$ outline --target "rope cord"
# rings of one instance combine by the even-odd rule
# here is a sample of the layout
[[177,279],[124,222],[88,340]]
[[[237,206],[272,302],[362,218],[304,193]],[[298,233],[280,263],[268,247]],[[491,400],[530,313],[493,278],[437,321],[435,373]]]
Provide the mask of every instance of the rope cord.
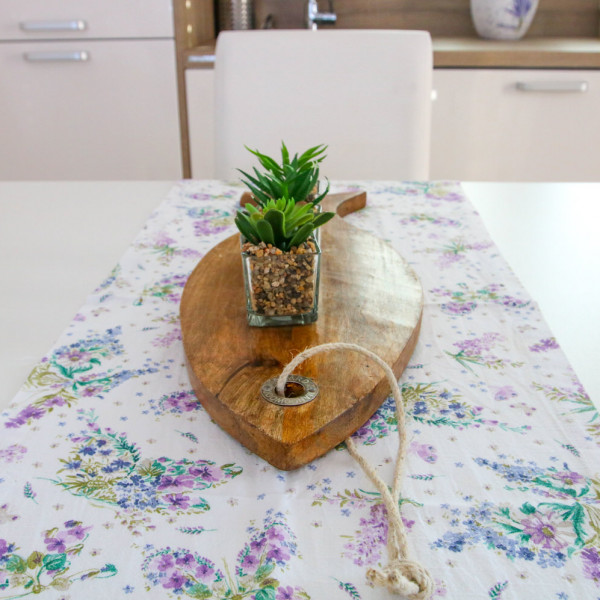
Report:
[[371,568],[367,571],[367,579],[374,584],[387,587],[390,591],[413,600],[425,600],[430,597],[433,591],[433,581],[427,570],[419,563],[409,559],[407,536],[399,508],[400,490],[403,477],[407,445],[405,426],[405,415],[401,391],[392,369],[379,356],[360,346],[349,343],[327,343],[304,350],[290,361],[278,378],[276,388],[277,393],[283,397],[287,379],[294,369],[305,360],[319,353],[332,350],[349,350],[361,353],[369,357],[383,369],[389,382],[395,400],[399,446],[394,470],[393,485],[389,488],[372,466],[358,451],[353,440],[349,437],[345,442],[350,454],[358,463],[379,491],[387,511],[388,521],[388,563],[383,569]]

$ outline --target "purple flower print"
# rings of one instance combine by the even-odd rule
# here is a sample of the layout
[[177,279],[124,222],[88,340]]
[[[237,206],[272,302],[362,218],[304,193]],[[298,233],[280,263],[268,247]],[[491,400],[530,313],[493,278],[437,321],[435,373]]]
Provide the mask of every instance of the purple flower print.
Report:
[[160,571],[164,572],[170,570],[174,565],[174,560],[172,555],[168,554],[162,554],[156,566],[156,568]]
[[150,556],[145,560],[143,568],[148,579],[155,586],[159,585],[168,590],[172,590],[176,597],[180,597],[182,590],[187,597],[185,592],[199,582],[209,585],[213,582],[223,580],[223,574],[217,570],[212,562],[188,550],[182,549],[173,550],[169,548],[165,548]]
[[1,558],[6,554],[8,553],[8,544],[5,539],[0,539],[0,558]]
[[594,581],[599,588],[600,586],[600,551],[596,548],[587,548],[582,551],[581,555],[582,557],[585,577]]
[[535,352],[546,352],[546,351],[560,348],[554,337],[553,338],[545,339],[540,340],[540,342],[535,344],[529,348],[530,351]]
[[498,388],[493,398],[498,401],[507,400],[518,395],[511,386],[505,386]]
[[279,588],[279,589],[277,593],[276,600],[293,600],[294,596],[294,590],[292,587],[288,586],[284,588]]
[[49,538],[45,538],[44,541],[46,547],[49,552],[62,553],[66,550],[66,546],[64,536],[59,534],[55,537]]
[[159,247],[164,246],[168,246],[174,244],[175,240],[169,236],[166,232],[158,232],[155,238],[154,244]]
[[[253,523],[248,529],[251,535],[238,554],[235,571],[229,569],[226,559],[223,559],[226,575],[209,559],[190,550],[165,548],[157,549],[150,545],[146,547],[151,553],[146,555],[142,568],[146,581],[152,585],[169,591],[168,598],[191,597],[225,597],[250,599],[263,596],[262,589],[271,600],[293,600],[300,597],[309,597],[301,588],[284,584],[274,571],[279,567],[286,567],[286,561],[298,553],[294,534],[287,525],[281,513],[274,513],[272,509],[268,511],[262,528],[256,528]],[[271,541],[266,537],[272,529]],[[253,545],[257,551],[251,549]]]
[[180,493],[175,494],[170,494],[166,496],[166,500],[170,503],[168,507],[171,510],[184,510],[190,507],[189,500],[191,498]]
[[84,527],[80,524],[76,524],[64,532],[65,536],[67,540],[71,539],[72,540],[82,540],[86,537],[88,532],[92,527]]
[[258,539],[251,541],[250,546],[252,550],[260,552],[265,546],[266,544],[266,539],[267,538],[263,537],[258,538]]
[[193,565],[195,561],[193,556],[191,553],[187,553],[182,556],[178,557],[176,560],[176,564],[181,566],[185,566],[188,567]]
[[213,578],[213,574],[215,573],[215,569],[211,565],[202,563],[198,566],[195,571],[195,576],[202,581],[207,581]]
[[33,405],[29,405],[22,410],[16,416],[5,423],[5,427],[10,428],[17,428],[23,425],[30,419],[40,419],[45,413],[44,409],[37,407]]
[[426,444],[420,444],[414,440],[409,447],[409,452],[413,453],[417,455],[425,461],[429,463],[435,463],[437,460],[437,454],[436,450],[432,445]]
[[68,351],[63,357],[68,361],[72,363],[87,363],[91,357],[91,353],[82,350],[78,348],[73,348]]
[[509,296],[510,295],[504,295],[501,300],[500,303],[505,306],[515,308],[522,308],[528,305],[530,301],[525,301],[521,299]]
[[45,542],[48,550],[55,552],[64,552],[67,544],[71,542],[80,542],[86,539],[90,530],[92,529],[92,526],[84,527],[80,521],[74,520],[69,520],[64,523],[65,529],[63,530],[57,531],[57,529],[50,530],[46,532]]
[[27,448],[19,444],[13,444],[1,450],[0,451],[0,459],[6,463],[19,462],[27,452]]
[[290,555],[284,547],[276,546],[272,546],[267,555],[267,560],[273,560],[277,562],[284,562],[290,559]]
[[191,476],[196,477],[200,477],[203,481],[208,482],[218,482],[221,478],[221,474],[219,469],[210,465],[202,465],[191,467],[188,472]]
[[194,488],[194,479],[188,475],[180,475],[175,477],[167,476],[162,477],[158,486],[157,489],[162,490],[169,488],[173,488],[177,489],[184,488]]
[[271,541],[276,540],[283,541],[285,538],[284,532],[276,525],[268,529],[267,534],[267,539]]
[[52,398],[46,400],[45,405],[49,407],[62,406],[66,404],[65,400],[59,395]]
[[489,332],[482,335],[482,337],[469,339],[459,342],[455,342],[453,345],[457,347],[465,354],[469,356],[481,356],[485,351],[489,351],[494,345],[496,341],[503,337],[498,333]]
[[585,481],[584,477],[578,473],[571,471],[561,471],[553,475],[554,478],[560,481],[567,486],[572,486],[577,485]]
[[441,309],[445,312],[449,314],[460,315],[464,315],[472,313],[476,309],[477,305],[476,302],[466,302],[462,303],[454,302],[450,302],[441,305]]
[[258,557],[253,554],[248,554],[242,559],[241,564],[242,566],[248,568],[255,569],[259,564]]
[[102,386],[98,385],[89,385],[84,388],[80,394],[84,397],[92,397],[97,395],[103,390]]
[[531,541],[535,544],[545,549],[560,551],[568,545],[568,541],[564,539],[570,532],[571,526],[552,511],[548,513],[544,514],[537,512],[522,520],[523,533],[530,536]]
[[178,572],[174,572],[171,576],[167,581],[162,584],[165,589],[181,589],[185,583],[186,579],[183,575]]
[[375,564],[382,557],[382,550],[386,547],[388,531],[387,516],[387,512],[383,504],[377,504],[370,507],[368,518],[361,518],[359,522],[361,527],[355,538],[344,546],[345,549],[344,556],[353,560],[354,564],[358,566],[362,566]]
[[200,410],[201,406],[196,397],[192,391],[183,391],[161,397],[158,401],[150,400],[150,405],[153,410],[155,415],[160,416],[166,412],[179,413],[190,412],[196,410]]
[[217,209],[199,209],[195,207],[188,210],[188,216],[193,218],[200,219],[193,222],[194,232],[195,236],[203,237],[207,235],[212,235],[220,233],[228,229],[232,223],[231,215],[224,211]]

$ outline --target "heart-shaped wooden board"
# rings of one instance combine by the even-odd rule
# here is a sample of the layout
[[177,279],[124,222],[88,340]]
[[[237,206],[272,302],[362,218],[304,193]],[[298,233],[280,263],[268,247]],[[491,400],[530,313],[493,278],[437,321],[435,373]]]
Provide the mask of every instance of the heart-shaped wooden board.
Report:
[[322,353],[306,360],[294,373],[313,378],[321,390],[315,400],[300,406],[279,406],[262,399],[261,388],[264,382],[279,375],[289,361],[306,348],[329,342],[345,342],[357,344],[379,355],[400,377],[416,345],[422,317],[423,295],[419,280],[403,258],[384,241],[343,221],[340,217],[366,205],[366,193],[329,194],[323,201],[323,210],[335,210],[339,214],[321,229],[322,261],[318,321],[309,325],[286,327],[249,327],[247,321],[239,235],[233,235],[208,252],[191,274],[184,289],[180,310],[183,342],[191,384],[199,400],[217,424],[250,450],[280,469],[290,470],[306,464],[338,445],[367,421],[391,391],[381,368],[364,355],[345,350]]

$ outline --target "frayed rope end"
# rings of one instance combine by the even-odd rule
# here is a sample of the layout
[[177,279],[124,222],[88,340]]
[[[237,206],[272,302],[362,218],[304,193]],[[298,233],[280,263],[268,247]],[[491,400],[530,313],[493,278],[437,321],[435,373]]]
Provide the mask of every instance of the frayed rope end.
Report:
[[372,568],[367,571],[367,579],[372,583],[376,585],[387,587],[390,591],[403,596],[412,600],[424,600],[429,599],[433,592],[433,582],[428,572],[420,564],[413,561],[400,559],[391,562],[381,570]]

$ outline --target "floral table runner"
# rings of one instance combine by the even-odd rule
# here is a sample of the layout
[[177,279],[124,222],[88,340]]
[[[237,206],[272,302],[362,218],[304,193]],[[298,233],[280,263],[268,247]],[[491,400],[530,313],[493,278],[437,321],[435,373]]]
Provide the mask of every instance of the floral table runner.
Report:
[[[214,424],[194,396],[185,369],[178,314],[180,297],[189,273],[209,249],[234,232],[233,217],[242,188],[217,182],[187,182],[175,186],[106,280],[99,285],[48,354],[38,363],[0,422],[0,600],[42,593],[42,598],[195,598],[271,600],[351,600],[390,598],[388,591],[367,586],[364,573],[369,566],[386,564],[387,521],[381,499],[343,445],[293,473],[279,471],[246,450]],[[386,240],[407,259],[422,280],[426,301],[420,340],[400,383],[406,403],[409,453],[401,506],[414,557],[427,567],[436,581],[435,599],[600,599],[600,418],[532,301],[497,250],[458,183],[416,183],[352,182],[335,190],[367,189],[368,207],[346,219]],[[370,462],[390,481],[397,440],[392,398],[353,436]]]

